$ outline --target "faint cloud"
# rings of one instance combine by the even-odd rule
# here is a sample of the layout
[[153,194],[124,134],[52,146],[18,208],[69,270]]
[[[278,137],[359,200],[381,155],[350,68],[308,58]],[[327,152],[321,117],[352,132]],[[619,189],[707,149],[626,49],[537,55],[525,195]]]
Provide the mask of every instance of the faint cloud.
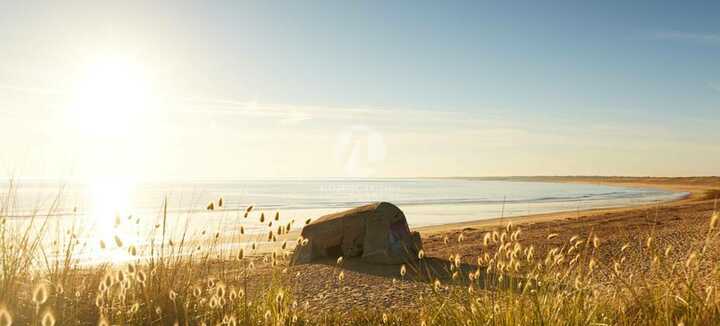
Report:
[[653,38],[657,40],[681,41],[686,42],[690,42],[708,45],[720,45],[720,34],[714,33],[696,33],[673,31],[667,32],[659,32],[655,34]]

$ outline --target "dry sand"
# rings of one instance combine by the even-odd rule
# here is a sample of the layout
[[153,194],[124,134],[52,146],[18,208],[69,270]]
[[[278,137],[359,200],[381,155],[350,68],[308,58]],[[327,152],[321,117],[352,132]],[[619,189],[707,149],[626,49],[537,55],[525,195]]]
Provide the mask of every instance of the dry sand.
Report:
[[[678,252],[682,252],[707,226],[720,190],[720,177],[686,178],[561,177],[515,177],[511,178],[491,178],[504,180],[587,183],[639,187],[649,187],[690,192],[686,198],[670,202],[641,206],[544,214],[469,222],[421,228],[426,256],[421,269],[430,269],[437,272],[431,277],[416,274],[411,268],[405,277],[401,278],[398,266],[368,265],[357,259],[346,259],[341,267],[337,267],[334,260],[329,259],[311,264],[289,267],[286,276],[294,296],[300,304],[307,305],[311,311],[331,309],[343,312],[352,310],[383,309],[417,309],[417,298],[432,292],[431,278],[437,277],[449,281],[448,267],[450,255],[461,254],[465,268],[474,269],[476,258],[484,252],[493,252],[493,247],[483,247],[482,239],[485,232],[504,227],[509,221],[522,229],[521,242],[535,246],[539,256],[543,256],[549,248],[560,245],[574,235],[585,236],[592,232],[602,240],[600,256],[608,258],[627,242],[638,248],[651,231],[659,245],[673,244]],[[547,234],[558,233],[558,237],[548,240]],[[340,271],[345,275],[342,282],[337,278]],[[462,232],[464,240],[461,244],[457,240]],[[637,264],[641,270],[643,262],[630,262]]]

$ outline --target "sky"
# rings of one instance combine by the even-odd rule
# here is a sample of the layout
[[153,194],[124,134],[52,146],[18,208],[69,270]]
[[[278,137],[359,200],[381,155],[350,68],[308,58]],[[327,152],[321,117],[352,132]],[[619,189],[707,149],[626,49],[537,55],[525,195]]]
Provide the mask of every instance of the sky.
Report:
[[419,1],[309,1],[200,1],[194,2],[2,1],[0,11],[0,176],[51,178],[87,177],[178,178],[495,176],[516,175],[640,175],[673,176],[720,175],[720,2],[599,1],[595,2]]

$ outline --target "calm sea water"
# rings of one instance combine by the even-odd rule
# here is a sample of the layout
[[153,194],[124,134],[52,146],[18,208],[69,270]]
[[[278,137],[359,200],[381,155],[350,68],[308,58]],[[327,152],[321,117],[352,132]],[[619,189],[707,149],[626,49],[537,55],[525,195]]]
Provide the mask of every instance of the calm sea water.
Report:
[[[644,189],[593,185],[529,182],[488,181],[456,179],[289,179],[135,183],[119,179],[101,179],[87,183],[65,184],[46,181],[21,181],[10,198],[3,191],[1,203],[10,214],[9,221],[19,225],[27,223],[32,215],[50,216],[48,225],[58,229],[57,235],[74,228],[85,242],[93,243],[102,240],[111,244],[115,236],[121,237],[126,243],[147,244],[160,236],[157,225],[165,224],[166,238],[201,238],[217,234],[226,237],[234,237],[242,224],[247,233],[242,240],[262,241],[276,212],[281,216],[272,229],[294,220],[293,229],[299,229],[306,219],[376,201],[389,201],[400,207],[405,213],[411,227],[418,227],[507,216],[638,204],[675,199],[687,195],[654,189]],[[209,201],[217,201],[222,196],[225,207],[211,211],[204,209]],[[247,218],[243,218],[243,212],[248,205],[254,205],[253,213]],[[167,218],[163,219],[163,202],[167,198]],[[258,221],[261,212],[268,216],[263,224]]]
[[[238,213],[249,205],[255,205],[255,211],[264,211],[272,214],[276,211],[303,219],[376,201],[390,201],[404,210],[411,226],[424,226],[514,215],[640,204],[673,199],[687,194],[660,190],[596,185],[532,182],[488,181],[457,179],[271,179],[256,180],[132,183],[114,180],[101,180],[97,183],[63,184],[45,181],[18,181],[13,214],[19,218],[35,209],[43,214],[60,196],[52,215],[67,216],[76,211],[79,215],[98,214],[109,214],[109,216],[91,216],[95,219],[113,218],[117,214],[139,217],[154,216],[160,212],[164,199],[168,198],[168,208],[172,215],[194,215],[206,219]],[[205,210],[206,203],[224,198],[224,209],[211,212]]]

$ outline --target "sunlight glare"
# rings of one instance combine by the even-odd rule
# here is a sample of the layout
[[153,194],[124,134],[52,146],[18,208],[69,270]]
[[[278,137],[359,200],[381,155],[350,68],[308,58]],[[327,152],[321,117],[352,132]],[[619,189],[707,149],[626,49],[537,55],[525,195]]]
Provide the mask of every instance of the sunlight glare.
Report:
[[[130,230],[131,226],[127,218],[131,213],[131,200],[134,184],[129,178],[111,177],[93,178],[87,186],[86,198],[88,199],[88,217],[94,229],[94,238],[90,241],[96,244],[103,240],[107,246],[104,252],[97,251],[99,257],[112,258],[115,262],[129,258],[127,252],[127,245],[136,243],[137,239]],[[117,235],[124,243],[123,247],[118,247],[114,240]],[[121,224],[115,224],[119,220]]]
[[82,133],[94,136],[127,136],[142,118],[141,114],[149,107],[151,98],[149,90],[150,84],[144,67],[135,61],[120,57],[106,57],[85,66],[73,88],[73,98],[69,116],[73,125]]

